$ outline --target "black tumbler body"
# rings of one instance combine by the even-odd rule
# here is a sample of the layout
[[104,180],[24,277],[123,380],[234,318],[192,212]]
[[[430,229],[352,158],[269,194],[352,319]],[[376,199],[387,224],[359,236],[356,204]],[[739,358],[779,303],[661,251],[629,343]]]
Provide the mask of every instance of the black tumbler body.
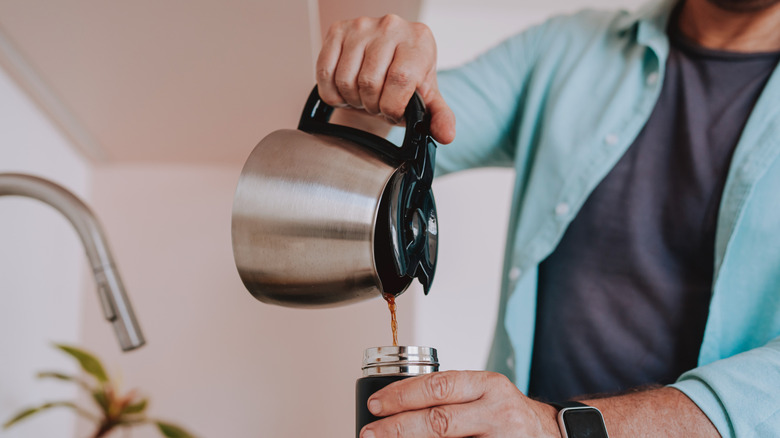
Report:
[[379,390],[392,383],[399,380],[405,379],[412,376],[395,375],[397,376],[375,376],[363,377],[357,380],[356,385],[356,417],[357,421],[356,428],[356,436],[358,436],[363,427],[372,422],[381,418],[375,416],[368,411],[367,403],[370,396]]
[[364,354],[363,363],[363,376],[356,381],[356,438],[359,438],[360,432],[364,426],[380,418],[375,416],[368,410],[367,403],[370,396],[379,390],[394,382],[411,377],[431,373],[437,371],[439,366],[436,349],[428,347],[406,346],[394,346],[390,347],[375,347],[367,349]]

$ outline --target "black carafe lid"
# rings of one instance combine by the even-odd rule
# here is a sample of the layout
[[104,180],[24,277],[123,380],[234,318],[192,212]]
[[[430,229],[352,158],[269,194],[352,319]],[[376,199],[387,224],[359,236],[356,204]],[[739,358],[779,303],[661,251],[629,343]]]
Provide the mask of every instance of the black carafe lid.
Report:
[[[315,86],[305,106],[298,128],[306,132],[330,135],[343,138],[373,150],[390,163],[398,166],[398,170],[389,183],[382,198],[377,220],[375,260],[383,292],[398,296],[415,277],[420,281],[427,296],[434,277],[438,244],[438,222],[432,186],[435,160],[436,145],[430,135],[430,120],[421,97],[416,93],[412,96],[404,114],[406,128],[403,144],[399,147],[385,139],[361,130],[328,122],[334,109],[322,101]],[[386,265],[391,258],[394,269]]]
[[[407,126],[407,137],[404,141],[411,141],[416,144],[416,156],[402,165],[399,176],[391,181],[388,213],[390,240],[393,252],[396,270],[399,276],[418,279],[427,295],[433,280],[435,271],[438,245],[438,225],[437,214],[432,187],[436,146],[429,134],[429,122],[422,107],[423,113],[415,126]],[[409,140],[410,129],[414,135]]]

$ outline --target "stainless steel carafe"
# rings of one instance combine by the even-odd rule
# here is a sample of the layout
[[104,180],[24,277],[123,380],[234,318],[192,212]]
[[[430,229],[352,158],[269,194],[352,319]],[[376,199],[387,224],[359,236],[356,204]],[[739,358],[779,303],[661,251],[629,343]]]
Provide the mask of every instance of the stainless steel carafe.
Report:
[[315,87],[306,103],[297,130],[279,130],[268,135],[255,147],[242,170],[233,204],[232,237],[234,256],[239,275],[248,290],[262,302],[297,307],[332,306],[386,294],[400,295],[416,277],[428,293],[435,272],[438,232],[436,209],[431,187],[436,146],[429,134],[429,122],[422,100],[415,94],[405,111],[406,131],[403,144],[399,147],[384,139],[361,130],[329,123],[333,108],[322,101]]

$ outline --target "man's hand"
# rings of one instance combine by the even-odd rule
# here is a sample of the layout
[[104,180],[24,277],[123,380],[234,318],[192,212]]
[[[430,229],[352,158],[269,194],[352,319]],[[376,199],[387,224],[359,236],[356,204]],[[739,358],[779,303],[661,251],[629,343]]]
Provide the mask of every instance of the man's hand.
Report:
[[394,123],[403,120],[404,111],[414,92],[418,91],[431,115],[431,135],[442,144],[450,143],[455,137],[455,117],[439,92],[436,77],[436,43],[430,30],[425,24],[408,22],[395,15],[388,15],[381,18],[361,18],[338,22],[331,26],[324,41],[316,66],[318,90],[323,101],[335,107],[346,106],[362,109],[373,115],[381,114]]
[[560,438],[560,434],[556,419],[557,411],[551,406],[527,398],[502,374],[480,371],[447,371],[398,381],[382,389],[370,397],[368,402],[369,410],[376,416],[387,417],[365,426],[361,433],[361,438],[374,438],[473,437],[549,437]]
[[[361,438],[487,437],[548,437],[561,438],[557,422],[557,410],[549,405],[532,400],[525,396],[503,375],[484,371],[447,371],[398,381],[377,392],[369,398],[368,407],[373,414],[384,418],[365,426],[361,432]],[[603,414],[610,437],[652,438],[661,436],[669,438],[716,438],[720,435],[708,418],[686,395],[672,387],[661,387],[600,399],[584,400],[585,404],[597,407]]]

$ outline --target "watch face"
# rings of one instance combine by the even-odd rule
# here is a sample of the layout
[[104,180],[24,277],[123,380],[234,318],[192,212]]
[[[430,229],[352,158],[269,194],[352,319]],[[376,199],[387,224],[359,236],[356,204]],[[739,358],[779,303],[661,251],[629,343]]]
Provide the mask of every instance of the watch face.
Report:
[[569,408],[561,412],[562,418],[568,438],[608,438],[607,432],[600,412],[594,408]]

